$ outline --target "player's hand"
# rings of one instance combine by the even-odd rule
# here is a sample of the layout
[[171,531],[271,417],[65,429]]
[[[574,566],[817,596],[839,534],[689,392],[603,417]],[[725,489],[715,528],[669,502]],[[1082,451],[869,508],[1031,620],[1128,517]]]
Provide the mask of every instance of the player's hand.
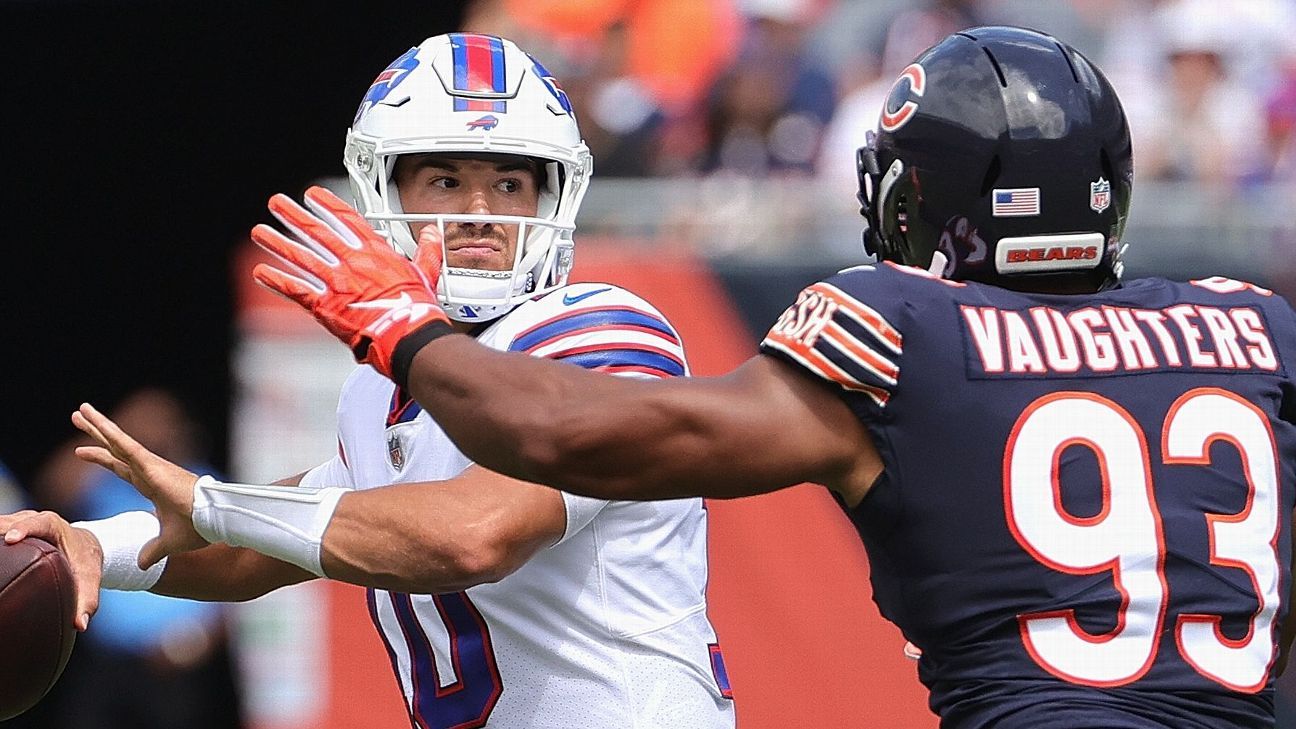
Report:
[[98,607],[103,566],[103,552],[98,539],[89,531],[72,527],[64,518],[53,512],[22,511],[12,514],[0,516],[0,529],[6,543],[13,544],[31,536],[42,539],[57,547],[66,558],[72,571],[76,597],[74,625],[80,631],[85,631]]
[[285,235],[269,225],[256,225],[250,237],[279,260],[274,264],[259,264],[252,273],[257,282],[305,307],[327,330],[347,344],[358,362],[369,364],[389,378],[395,345],[410,332],[431,324],[449,327],[449,321],[435,294],[440,268],[440,245],[435,246],[436,256],[420,256],[421,269],[396,251],[350,206],[325,188],[312,187],[305,192],[305,208],[281,193],[270,198],[269,209],[292,235]]
[[171,554],[199,549],[209,544],[195,530],[192,519],[194,486],[198,476],[148,450],[123,431],[110,419],[88,404],[83,404],[72,415],[73,424],[94,439],[100,445],[77,447],[75,453],[81,459],[102,466],[133,485],[143,495],[153,502],[160,525],[160,535],[146,543],[140,551],[138,567],[145,570]]

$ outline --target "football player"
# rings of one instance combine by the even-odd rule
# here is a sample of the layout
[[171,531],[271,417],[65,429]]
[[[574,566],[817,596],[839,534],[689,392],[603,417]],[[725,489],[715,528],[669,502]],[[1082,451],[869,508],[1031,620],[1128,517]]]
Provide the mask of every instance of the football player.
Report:
[[[831,488],[854,521],[869,552],[875,600],[920,651],[919,672],[944,727],[1236,729],[1275,725],[1273,679],[1285,661],[1291,580],[1291,524],[1296,473],[1296,318],[1285,300],[1258,286],[1217,276],[1180,284],[1157,277],[1121,282],[1122,238],[1134,178],[1129,130],[1116,93],[1092,62],[1051,36],[1016,28],[984,27],[953,34],[904,69],[858,159],[867,248],[881,258],[807,287],[770,330],[758,355],[725,377],[649,382],[602,378],[543,359],[501,354],[455,331],[419,270],[395,257],[340,201],[312,191],[311,250],[266,236],[282,262],[259,269],[257,279],[310,309],[324,326],[413,395],[470,458],[516,477],[602,498],[727,497],[769,491],[810,479]],[[139,480],[168,519],[160,552],[183,548],[202,515],[190,506],[205,490],[190,474],[170,472]],[[90,457],[120,468],[157,462],[111,430]],[[361,267],[362,255],[329,264],[355,245],[385,264]],[[80,421],[111,425],[87,408]]]
[[[409,394],[368,365],[349,377],[338,402],[338,455],[289,482],[299,488],[241,486],[207,480],[198,509],[214,518],[193,546],[220,543],[141,570],[136,563],[145,540],[159,531],[153,515],[137,512],[71,529],[51,515],[0,520],[10,534],[53,534],[82,562],[83,628],[97,596],[97,549],[103,548],[104,586],[212,600],[247,599],[283,585],[323,576],[368,586],[368,610],[387,648],[413,722],[417,727],[733,727],[734,709],[715,633],[706,615],[706,516],[700,498],[661,503],[611,502],[513,480],[473,465]],[[355,237],[380,236],[390,253],[446,262],[443,270],[424,273],[441,291],[430,308],[448,317],[448,326],[495,350],[545,358],[631,378],[682,377],[688,370],[678,333],[650,303],[612,284],[570,284],[573,223],[593,167],[567,97],[546,69],[508,40],[458,32],[427,39],[381,72],[363,99],[346,140],[344,162],[358,206],[369,222],[356,218]],[[281,197],[273,210],[287,228],[306,240],[319,233],[317,221]]]

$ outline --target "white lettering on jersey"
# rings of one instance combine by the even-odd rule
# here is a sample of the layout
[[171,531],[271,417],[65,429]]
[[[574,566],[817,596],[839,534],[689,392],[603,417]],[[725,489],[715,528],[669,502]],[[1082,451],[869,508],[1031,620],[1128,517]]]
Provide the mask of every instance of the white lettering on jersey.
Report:
[[1250,307],[1224,308],[1190,304],[1180,304],[1159,310],[1112,307],[1086,307],[1066,313],[1048,306],[1031,307],[1028,314],[994,307],[964,305],[959,308],[980,369],[987,375],[1006,374],[1064,375],[1079,372],[1083,366],[1093,373],[1135,372],[1158,368],[1179,369],[1185,368],[1277,371],[1281,365],[1260,311]]

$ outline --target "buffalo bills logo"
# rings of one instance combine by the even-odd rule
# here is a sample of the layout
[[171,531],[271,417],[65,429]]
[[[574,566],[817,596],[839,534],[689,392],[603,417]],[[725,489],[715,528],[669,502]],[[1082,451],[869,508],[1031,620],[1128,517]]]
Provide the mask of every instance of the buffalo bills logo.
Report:
[[415,47],[410,49],[394,61],[374,79],[356,113],[353,124],[357,121],[373,106],[385,100],[390,93],[420,64],[417,55],[419,49]]
[[879,124],[882,129],[888,132],[895,132],[903,126],[911,119],[918,109],[918,99],[922,97],[925,91],[925,71],[921,65],[912,64],[903,70],[891,89],[883,109]]
[[492,115],[486,115],[467,123],[467,130],[476,130],[491,131],[497,126],[499,122],[498,118]]
[[[549,91],[555,98],[564,113],[574,116],[573,109],[568,96],[559,84],[556,78],[537,60],[531,57],[534,65],[533,71],[537,77],[539,77]],[[554,113],[558,113],[558,111],[551,108]]]

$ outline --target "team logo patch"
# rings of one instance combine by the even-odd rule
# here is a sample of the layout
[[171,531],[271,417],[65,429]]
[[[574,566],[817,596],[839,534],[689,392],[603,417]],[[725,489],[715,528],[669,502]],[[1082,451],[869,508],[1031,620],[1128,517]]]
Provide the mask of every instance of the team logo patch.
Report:
[[492,115],[486,115],[467,123],[467,128],[469,131],[476,130],[491,131],[498,125],[499,119]]
[[914,115],[918,108],[918,99],[922,97],[925,91],[925,71],[921,65],[912,64],[905,68],[890,90],[882,111],[879,124],[882,129],[888,132],[894,132],[906,124]]
[[418,52],[418,47],[413,47],[394,61],[375,78],[362,101],[353,120],[353,124],[357,121],[373,106],[384,101],[397,86],[419,65]]
[[1040,188],[1025,188],[1001,189],[995,188],[992,193],[992,217],[1012,217],[1035,216],[1040,214]]
[[[534,72],[541,80],[549,91],[556,99],[563,113],[574,116],[573,108],[567,95],[553,75],[535,58],[530,57],[534,64]],[[557,115],[559,111],[549,107]]]
[[389,432],[387,440],[388,455],[391,466],[398,471],[402,470],[405,463],[405,458],[403,444],[398,434],[394,432]]
[[1090,183],[1090,205],[1091,209],[1100,214],[1109,207],[1111,199],[1111,192],[1110,183],[1100,176],[1098,180]]

